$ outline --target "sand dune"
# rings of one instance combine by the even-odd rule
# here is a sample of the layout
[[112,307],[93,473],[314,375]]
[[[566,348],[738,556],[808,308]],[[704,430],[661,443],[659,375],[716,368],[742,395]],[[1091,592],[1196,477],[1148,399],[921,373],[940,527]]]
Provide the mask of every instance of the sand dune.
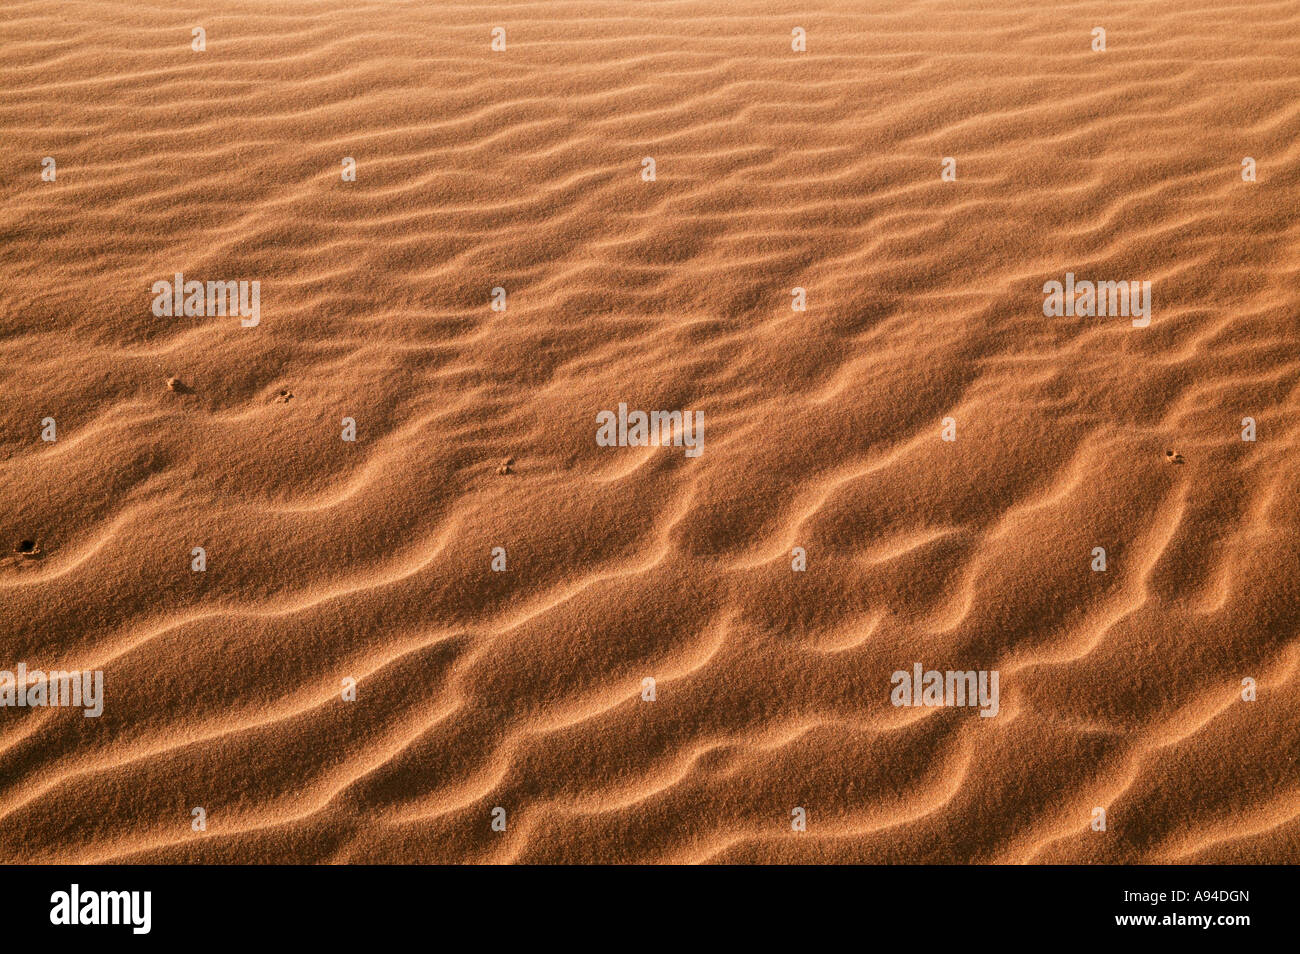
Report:
[[[6,2],[0,25],[0,670],[103,670],[103,709],[0,707],[0,858],[8,862],[1300,862],[1300,6],[1292,2],[1033,3],[1028,0],[855,0],[806,8],[747,0],[667,2],[40,2]],[[1150,326],[1116,315],[1044,315],[1045,283],[1078,280],[1151,282]],[[1000,708],[894,705],[891,676],[924,669],[1000,673]],[[599,444],[597,414],[619,408],[699,413],[701,450]],[[259,314],[159,314],[155,282],[260,282]]]

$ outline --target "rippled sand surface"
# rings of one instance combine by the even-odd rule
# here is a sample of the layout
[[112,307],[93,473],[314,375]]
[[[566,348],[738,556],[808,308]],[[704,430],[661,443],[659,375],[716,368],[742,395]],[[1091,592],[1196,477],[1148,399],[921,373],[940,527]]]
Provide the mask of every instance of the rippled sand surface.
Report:
[[[9,862],[1300,862],[1300,7],[1295,2],[866,0],[807,6],[758,2],[50,2],[4,2],[0,33],[0,668],[104,670],[104,712],[0,707],[0,857]],[[999,671],[1000,711],[891,705],[891,674],[925,669]],[[1152,318],[1044,316],[1043,285],[1066,277],[1152,282]],[[619,407],[700,412],[703,449],[597,446],[596,414]],[[153,283],[186,279],[261,282],[260,318],[154,315]]]

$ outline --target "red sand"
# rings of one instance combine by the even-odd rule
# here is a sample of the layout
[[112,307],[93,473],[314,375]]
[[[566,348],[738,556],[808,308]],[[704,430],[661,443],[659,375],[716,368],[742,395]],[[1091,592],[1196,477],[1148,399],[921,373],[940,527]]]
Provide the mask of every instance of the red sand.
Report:
[[[7,4],[0,22],[0,235],[0,668],[104,670],[104,712],[0,707],[0,858],[7,862],[1177,862],[1300,861],[1300,321],[1300,10],[1295,3],[852,1],[815,8],[752,2],[575,3],[235,2],[208,8],[60,1]],[[891,673],[925,668],[1000,672],[1000,710],[892,705]],[[1044,283],[1088,279],[1152,282],[1152,321],[1043,315]],[[598,446],[596,414],[619,407],[701,412],[703,450]],[[178,273],[202,281],[260,281],[260,319],[154,314],[152,286]]]

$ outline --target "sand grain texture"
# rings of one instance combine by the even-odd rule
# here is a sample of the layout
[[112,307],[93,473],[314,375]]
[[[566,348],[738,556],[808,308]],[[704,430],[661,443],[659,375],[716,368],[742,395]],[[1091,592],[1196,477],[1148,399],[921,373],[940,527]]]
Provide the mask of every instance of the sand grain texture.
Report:
[[[0,7],[0,665],[105,670],[106,711],[0,709],[0,858],[8,862],[1300,862],[1300,3],[861,0],[810,6],[756,2],[50,2]],[[889,675],[912,665],[1001,671],[1001,713],[892,707]],[[704,453],[595,446],[595,413],[618,406],[703,411]],[[1153,282],[1153,320],[1043,317],[1041,286],[1065,275]],[[261,282],[261,322],[153,315],[151,285],[173,276]],[[1089,830],[1093,806],[1108,808],[1109,831]],[[807,808],[808,832],[790,831],[791,807]],[[792,27],[808,30],[808,53],[790,51]],[[191,547],[207,548],[208,570],[190,572]],[[508,808],[507,832],[489,829],[492,807]],[[57,181],[40,181],[41,157],[57,158]],[[957,158],[957,182],[939,180],[943,156]],[[190,831],[191,807],[206,808],[208,831]],[[488,307],[492,287],[508,289],[507,312]],[[355,704],[339,698],[344,676],[359,680]],[[1259,182],[1241,181],[1244,156],[1258,160]],[[58,421],[57,443],[39,440],[44,417]],[[496,25],[508,29],[505,53],[488,49]],[[1107,29],[1107,52],[1090,50],[1092,27]],[[495,546],[507,548],[508,571],[489,570]],[[1240,700],[1242,678],[1258,680],[1258,701]],[[807,288],[808,311],[791,311],[794,286]],[[341,181],[342,157],[356,157],[357,181]],[[40,556],[9,552],[30,537]]]

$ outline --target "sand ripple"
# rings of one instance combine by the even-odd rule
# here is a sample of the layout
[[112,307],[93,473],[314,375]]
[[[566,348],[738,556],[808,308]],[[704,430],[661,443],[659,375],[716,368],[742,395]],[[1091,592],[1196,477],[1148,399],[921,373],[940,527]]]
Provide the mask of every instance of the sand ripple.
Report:
[[[65,710],[0,710],[0,857],[7,861],[1300,862],[1300,217],[1300,8],[1290,2],[1029,3],[856,0],[784,14],[761,2],[229,3],[204,16],[160,1],[109,3],[8,2],[0,29],[0,548],[0,664],[105,670],[108,702],[99,720]],[[891,707],[889,674],[918,660],[935,669],[999,669],[1002,713]],[[1154,283],[1154,322],[1043,317],[1041,287],[1066,273]],[[595,446],[595,412],[618,405],[704,412],[704,454]],[[262,281],[262,322],[154,316],[149,287],[173,275]],[[26,536],[40,539],[40,559],[8,554]],[[808,29],[809,53],[790,52],[791,27]],[[940,182],[941,157],[957,157],[958,181]],[[57,182],[39,181],[42,156],[57,157]],[[1108,29],[1107,53],[1088,49],[1094,25]],[[207,572],[189,571],[191,547],[207,548]],[[808,832],[790,831],[791,807],[807,808]],[[1259,182],[1241,182],[1243,156],[1259,161]],[[509,290],[506,313],[488,308],[493,286]],[[1109,831],[1089,830],[1093,807],[1107,807]],[[507,52],[488,50],[495,25],[507,27]],[[1258,680],[1258,702],[1240,701],[1242,677]],[[507,572],[490,571],[491,548],[507,548]],[[57,418],[59,441],[38,439],[44,417]],[[357,182],[340,181],[342,157],[357,158]],[[808,311],[791,311],[792,287],[807,288]],[[338,439],[342,417],[357,421],[356,443]],[[657,182],[640,180],[642,157],[656,158]],[[206,808],[208,831],[191,831],[192,807]],[[508,809],[507,831],[490,830],[493,807]]]

